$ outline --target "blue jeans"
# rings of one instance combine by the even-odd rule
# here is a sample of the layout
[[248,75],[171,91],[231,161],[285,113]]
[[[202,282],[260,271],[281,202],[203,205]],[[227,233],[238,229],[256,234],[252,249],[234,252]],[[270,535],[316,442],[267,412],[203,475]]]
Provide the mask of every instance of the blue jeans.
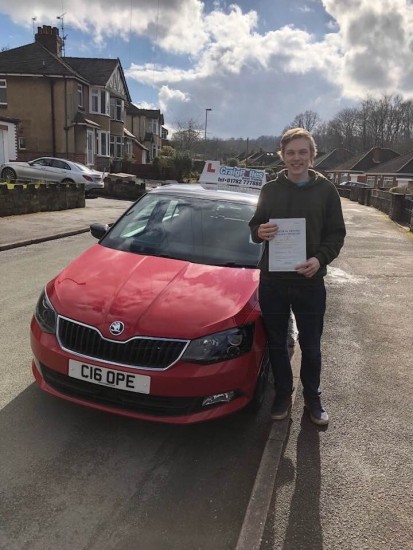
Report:
[[261,279],[259,287],[259,300],[267,334],[269,353],[277,398],[282,399],[290,395],[293,390],[293,378],[287,343],[289,317],[291,309],[295,315],[299,336],[299,341],[302,354],[300,377],[302,383],[304,396],[310,398],[317,397],[321,394],[320,387],[321,363],[321,340],[326,303],[326,293],[324,282],[308,285],[290,284],[286,281]]

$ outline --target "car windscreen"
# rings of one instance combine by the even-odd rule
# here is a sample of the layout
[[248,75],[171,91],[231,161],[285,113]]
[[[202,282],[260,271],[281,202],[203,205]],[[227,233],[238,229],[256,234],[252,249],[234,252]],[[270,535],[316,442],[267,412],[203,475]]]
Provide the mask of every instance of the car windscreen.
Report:
[[110,232],[101,242],[103,246],[131,253],[168,257],[202,264],[235,267],[256,267],[261,254],[262,245],[253,243],[251,239],[248,223],[255,211],[255,205],[236,201],[189,197],[149,193],[133,206],[115,225]]

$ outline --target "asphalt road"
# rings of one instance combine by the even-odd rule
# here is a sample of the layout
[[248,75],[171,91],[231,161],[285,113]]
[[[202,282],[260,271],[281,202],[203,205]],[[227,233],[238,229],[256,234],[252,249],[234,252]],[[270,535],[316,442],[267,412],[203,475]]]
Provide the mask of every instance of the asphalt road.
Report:
[[38,296],[44,284],[80,253],[96,241],[89,235],[85,234],[21,248],[0,252],[1,309],[0,338],[0,456],[0,549],[5,550],[193,550],[234,550],[270,426],[269,411],[270,391],[263,412],[256,418],[241,413],[220,421],[185,427],[147,423],[106,414],[59,400],[40,391],[33,382],[30,365],[29,322]]
[[[184,427],[149,424],[97,412],[60,401],[40,392],[33,383],[30,369],[29,320],[42,285],[94,241],[88,234],[0,253],[1,292],[0,355],[0,550],[12,550],[173,550],[234,550],[270,426],[268,411],[271,392],[260,416],[256,420],[240,414],[215,423]],[[413,308],[413,235],[399,228],[378,211],[343,200],[348,232],[346,247],[327,275],[328,303],[324,341],[323,399],[332,419],[327,430],[314,427],[304,413],[299,389],[292,413],[289,436],[279,465],[276,487],[264,531],[262,550],[410,550],[413,546],[413,452]]]
[[261,550],[412,550],[413,544],[413,235],[400,228],[377,210],[343,200],[348,235],[344,249],[327,276],[328,305],[323,346],[323,400],[331,418],[328,430],[315,428],[304,412],[300,387],[292,413],[289,435],[279,467],[275,492],[263,539]]

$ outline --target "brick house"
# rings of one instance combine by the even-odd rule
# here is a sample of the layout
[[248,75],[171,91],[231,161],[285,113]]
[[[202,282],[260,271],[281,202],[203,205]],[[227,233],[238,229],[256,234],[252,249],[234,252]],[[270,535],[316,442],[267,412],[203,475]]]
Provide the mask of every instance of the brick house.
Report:
[[[34,43],[0,53],[0,116],[14,122],[16,129],[17,155],[9,159],[25,161],[42,156],[55,156],[77,161],[102,170],[108,169],[111,160],[131,156],[135,148],[143,152],[138,158],[145,157],[148,149],[134,134],[133,127],[127,124],[127,110],[131,104],[131,98],[121,64],[119,59],[105,59],[62,57],[62,40],[56,27],[44,26],[38,28]],[[152,128],[160,134],[160,124]],[[157,122],[161,116],[158,110]]]
[[413,151],[408,152],[378,166],[379,167],[374,167],[366,171],[366,183],[373,188],[379,188],[383,189],[406,185],[412,186],[413,178]]
[[133,104],[129,104],[126,110],[126,126],[136,138],[139,144],[134,144],[134,156],[139,155],[139,146],[142,145],[149,151],[149,160],[153,160],[159,153],[163,143],[163,137],[165,134],[163,126],[164,122],[164,117],[160,110],[142,109]]
[[400,156],[400,154],[389,148],[373,147],[368,151],[356,156],[352,157],[345,162],[338,165],[325,171],[329,178],[336,184],[349,180],[361,181],[366,182],[365,172],[371,169],[377,169],[380,165]]

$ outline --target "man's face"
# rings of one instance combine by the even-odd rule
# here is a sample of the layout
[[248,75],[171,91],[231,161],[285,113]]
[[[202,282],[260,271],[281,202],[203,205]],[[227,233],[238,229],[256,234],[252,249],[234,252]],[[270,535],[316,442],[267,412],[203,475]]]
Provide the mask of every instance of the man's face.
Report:
[[306,137],[301,137],[292,140],[286,145],[282,156],[288,172],[288,178],[297,182],[308,180],[309,178],[308,170],[312,163],[312,156],[310,148],[310,142]]

